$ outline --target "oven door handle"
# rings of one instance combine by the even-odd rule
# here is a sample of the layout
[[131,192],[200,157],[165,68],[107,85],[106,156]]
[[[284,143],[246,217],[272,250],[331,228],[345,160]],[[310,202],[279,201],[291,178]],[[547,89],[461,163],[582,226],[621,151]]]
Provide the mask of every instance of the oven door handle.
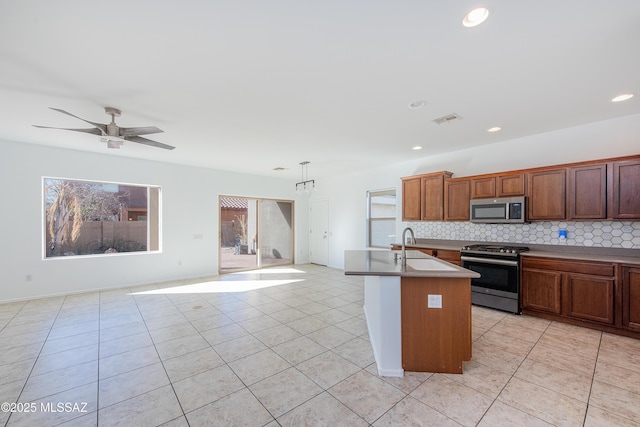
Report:
[[472,257],[466,256],[461,256],[461,261],[466,261],[479,262],[487,264],[491,264],[511,266],[518,266],[518,261],[512,260],[503,260],[487,258]]

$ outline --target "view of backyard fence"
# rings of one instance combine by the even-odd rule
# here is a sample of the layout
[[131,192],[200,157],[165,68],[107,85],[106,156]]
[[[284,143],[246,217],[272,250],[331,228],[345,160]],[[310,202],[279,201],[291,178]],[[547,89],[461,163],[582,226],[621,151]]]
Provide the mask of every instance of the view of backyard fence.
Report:
[[159,221],[160,187],[149,186],[52,178],[43,178],[43,189],[45,206],[44,219],[45,257],[69,256],[159,250]]

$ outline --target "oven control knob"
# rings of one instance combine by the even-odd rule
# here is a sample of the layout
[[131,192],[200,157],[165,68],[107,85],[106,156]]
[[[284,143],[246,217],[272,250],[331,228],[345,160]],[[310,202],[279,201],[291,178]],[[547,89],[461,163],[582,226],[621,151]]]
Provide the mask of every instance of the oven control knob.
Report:
[[505,251],[504,247],[503,249],[502,247],[500,250],[501,253],[504,253]]

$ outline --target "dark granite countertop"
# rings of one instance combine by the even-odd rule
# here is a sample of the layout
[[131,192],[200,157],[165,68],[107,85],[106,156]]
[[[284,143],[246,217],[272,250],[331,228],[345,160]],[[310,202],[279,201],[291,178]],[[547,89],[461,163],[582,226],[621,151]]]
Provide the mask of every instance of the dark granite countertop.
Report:
[[464,246],[475,244],[513,245],[522,246],[526,246],[531,249],[527,252],[523,252],[521,256],[530,256],[572,259],[577,260],[610,262],[634,265],[640,265],[640,249],[609,248],[577,246],[527,244],[508,242],[487,242],[448,240],[425,239],[417,238],[416,244],[412,244],[406,247],[417,248],[451,250],[459,250]]
[[400,255],[400,251],[382,250],[346,250],[345,255],[345,275],[352,275],[420,277],[476,278],[481,276],[477,273],[417,251],[407,250],[407,265],[403,265],[400,259],[395,259],[396,254]]

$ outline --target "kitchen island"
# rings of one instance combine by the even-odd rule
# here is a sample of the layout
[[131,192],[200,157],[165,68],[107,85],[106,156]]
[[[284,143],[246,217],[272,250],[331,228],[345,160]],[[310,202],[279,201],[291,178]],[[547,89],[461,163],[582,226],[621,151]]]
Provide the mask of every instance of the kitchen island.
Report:
[[404,370],[425,372],[462,373],[462,362],[471,359],[471,302],[470,279],[480,277],[478,273],[454,265],[417,251],[406,251],[406,266],[402,262],[397,251],[372,250],[345,251],[345,275],[364,275],[365,287],[365,300],[364,307],[367,325],[379,375],[399,377],[404,376]]

